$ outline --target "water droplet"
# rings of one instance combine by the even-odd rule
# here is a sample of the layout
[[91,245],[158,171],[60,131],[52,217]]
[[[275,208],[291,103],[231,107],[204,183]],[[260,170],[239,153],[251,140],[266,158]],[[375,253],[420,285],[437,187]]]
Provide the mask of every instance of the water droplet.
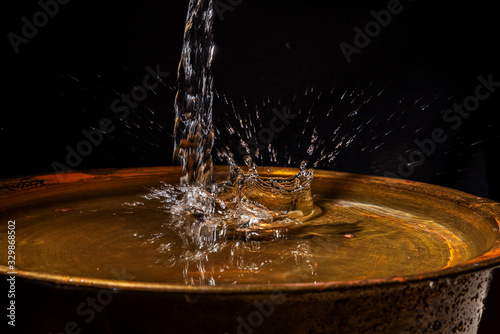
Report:
[[305,171],[307,167],[308,162],[304,160],[303,160],[300,165],[300,169],[301,171]]
[[253,162],[251,156],[249,155],[245,155],[244,158],[244,163],[249,167],[251,166]]

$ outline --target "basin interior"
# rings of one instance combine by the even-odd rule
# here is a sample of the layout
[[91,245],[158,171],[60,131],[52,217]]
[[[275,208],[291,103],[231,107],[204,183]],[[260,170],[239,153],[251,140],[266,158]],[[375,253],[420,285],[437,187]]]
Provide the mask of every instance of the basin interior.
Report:
[[[189,285],[209,285],[222,286],[263,284],[337,282],[419,275],[459,266],[487,252],[498,242],[498,227],[494,219],[475,209],[485,204],[485,200],[445,188],[418,183],[327,171],[315,171],[312,190],[317,213],[307,221],[271,231],[265,237],[245,239],[229,236],[216,242],[208,249],[185,244],[183,227],[178,226],[159,200],[144,198],[145,194],[162,182],[177,183],[180,177],[178,168],[160,168],[76,173],[59,176],[42,176],[24,180],[12,180],[4,183],[1,215],[3,221],[16,219],[16,268],[19,273],[48,274],[68,281],[85,283],[97,279],[143,282],[184,286]],[[260,172],[269,177],[290,176],[298,171],[291,169],[272,168],[268,174],[266,169]],[[3,227],[0,236],[0,247],[7,247],[7,228]],[[227,177],[227,168],[220,167],[215,171],[218,179]],[[21,182],[32,182],[28,189],[18,190]],[[0,265],[7,266],[7,258],[1,258]]]

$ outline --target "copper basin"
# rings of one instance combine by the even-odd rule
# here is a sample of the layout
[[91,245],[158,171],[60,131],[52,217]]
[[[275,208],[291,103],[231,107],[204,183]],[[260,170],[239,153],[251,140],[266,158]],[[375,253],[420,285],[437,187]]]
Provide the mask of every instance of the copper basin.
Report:
[[[471,256],[443,269],[406,275],[350,280],[334,280],[323,282],[206,286],[164,283],[157,281],[138,281],[128,278],[104,279],[83,274],[79,276],[51,272],[51,263],[67,260],[67,256],[44,258],[43,254],[56,244],[31,247],[24,251],[21,231],[16,233],[16,332],[31,333],[320,333],[476,333],[478,328],[493,269],[500,265],[500,204],[462,192],[433,185],[394,179],[318,170],[315,174],[311,190],[315,196],[325,194],[332,198],[355,200],[372,205],[396,208],[413,214],[438,214],[447,216],[445,224],[459,230],[471,240]],[[85,171],[56,175],[34,176],[0,181],[1,250],[7,249],[8,220],[18,220],[17,232],[22,228],[42,236],[45,230],[34,220],[22,221],[24,211],[77,196],[104,195],[109,191],[123,188],[152,186],[162,181],[177,183],[181,172],[175,167],[151,168]],[[0,262],[2,291],[9,290],[8,277],[12,276],[5,255]],[[275,168],[271,175],[293,175],[298,170]],[[36,258],[40,265],[34,270],[24,266],[29,258]],[[227,175],[227,167],[216,167],[216,175],[222,179]]]

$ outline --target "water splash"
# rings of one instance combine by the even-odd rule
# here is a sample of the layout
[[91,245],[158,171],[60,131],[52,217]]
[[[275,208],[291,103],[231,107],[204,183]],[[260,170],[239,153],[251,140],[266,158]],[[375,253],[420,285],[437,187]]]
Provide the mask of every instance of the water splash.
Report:
[[[186,284],[215,285],[219,274],[206,266],[215,266],[211,258],[227,254],[227,268],[238,268],[244,277],[246,272],[255,272],[270,264],[265,261],[248,262],[248,255],[254,252],[261,242],[277,241],[288,237],[288,230],[302,225],[317,215],[318,211],[313,202],[310,188],[313,175],[312,169],[307,169],[305,162],[301,167],[301,171],[296,175],[288,177],[264,177],[257,172],[257,168],[248,155],[245,160],[248,162],[247,171],[237,165],[228,152],[230,167],[229,179],[214,185],[212,192],[200,188],[187,185],[175,185],[164,183],[158,187],[150,189],[143,197],[149,200],[159,200],[167,214],[164,228],[170,233],[177,235],[182,241],[182,253],[176,257],[178,263],[182,262],[184,266],[183,276]],[[161,247],[158,252],[162,253],[165,247]],[[290,255],[283,254],[283,259]]]
[[228,179],[215,184],[212,192],[191,186],[162,183],[160,187],[152,188],[144,197],[149,200],[154,199],[160,200],[168,213],[173,214],[178,226],[186,226],[186,236],[190,238],[187,242],[201,249],[212,243],[223,241],[228,237],[246,240],[268,237],[275,234],[276,230],[284,229],[302,223],[315,214],[315,208],[311,193],[311,184],[313,176],[313,170],[308,168],[305,162],[301,165],[300,171],[297,175],[278,177],[266,177],[258,173],[256,164],[251,160],[250,156],[246,156],[247,166],[247,171],[237,165],[230,153],[226,152],[230,170]]

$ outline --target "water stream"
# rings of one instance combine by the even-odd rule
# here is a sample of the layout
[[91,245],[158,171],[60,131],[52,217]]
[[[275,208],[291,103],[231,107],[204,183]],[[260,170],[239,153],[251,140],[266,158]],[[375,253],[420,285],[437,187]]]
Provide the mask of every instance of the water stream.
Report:
[[213,183],[212,176],[213,171],[212,152],[214,140],[214,133],[212,119],[213,89],[213,81],[211,69],[214,52],[214,45],[212,36],[213,14],[213,0],[199,0],[197,1],[190,1],[185,25],[183,45],[178,71],[178,91],[175,99],[174,158],[180,162],[183,170],[182,185],[205,188],[211,188]]

